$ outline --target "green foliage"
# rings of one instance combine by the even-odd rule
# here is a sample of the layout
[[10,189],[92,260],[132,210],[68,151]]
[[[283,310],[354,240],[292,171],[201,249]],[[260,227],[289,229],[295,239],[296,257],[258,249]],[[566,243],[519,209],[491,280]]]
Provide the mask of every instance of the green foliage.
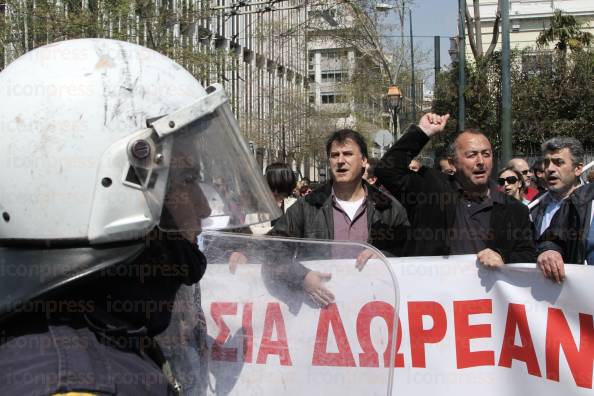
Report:
[[[476,128],[486,133],[493,143],[494,147],[498,147],[500,143],[499,131],[500,127],[499,115],[500,109],[499,101],[500,97],[500,54],[495,52],[489,57],[482,57],[476,63],[467,64],[465,70],[466,78],[465,101],[465,127],[470,128]],[[442,146],[451,140],[457,129],[458,101],[458,65],[456,64],[452,69],[442,73],[439,77],[433,105],[433,111],[442,114],[450,113],[450,117],[445,134],[441,135],[440,141]]]
[[[588,48],[593,39],[592,34],[580,30],[582,26],[574,17],[557,10],[551,20],[551,25],[538,36],[537,45],[541,48],[555,43],[556,52],[546,51],[536,53],[530,49],[512,52],[511,56],[513,148],[517,154],[538,152],[543,141],[551,137],[561,135],[577,137],[586,147],[594,148],[594,135],[592,131],[594,124],[594,51]],[[466,106],[465,123],[466,128],[477,128],[488,134],[496,150],[500,147],[501,73],[501,54],[496,52],[491,56],[466,65],[467,86],[464,93]],[[452,117],[447,127],[447,132],[442,138],[442,144],[450,140],[456,129],[458,106],[458,71],[455,67],[440,76],[433,107],[437,113],[450,113]],[[571,49],[571,54],[567,56],[567,49]]]
[[0,51],[5,50],[9,60],[14,59],[28,51],[50,43],[69,39],[90,37],[107,38],[133,42],[153,49],[168,56],[181,64],[198,78],[204,81],[214,75],[217,80],[221,70],[231,70],[234,66],[236,56],[232,53],[222,53],[218,50],[193,42],[190,30],[196,27],[200,21],[211,16],[209,1],[202,2],[199,9],[192,3],[183,2],[176,8],[173,1],[142,0],[67,0],[60,2],[49,0],[8,0],[6,4],[7,16],[0,19]]
[[[589,150],[594,148],[594,70],[594,50],[585,50],[572,53],[568,59],[546,52],[535,56],[526,52],[512,52],[511,60],[512,96],[512,121],[513,147],[516,154],[538,152],[542,141],[552,137],[561,135],[577,137]],[[465,123],[467,128],[477,128],[487,133],[491,138],[496,150],[500,147],[500,105],[501,101],[500,86],[500,54],[495,52],[492,57],[475,64],[468,64],[466,69],[467,83],[465,94],[466,108]],[[449,141],[456,128],[458,68],[454,68],[440,75],[432,110],[438,113],[450,113],[452,117],[442,143]],[[528,55],[532,61],[528,67]]]
[[568,48],[572,51],[580,51],[585,47],[589,46],[593,39],[593,34],[581,30],[582,24],[578,22],[574,16],[563,14],[561,10],[555,10],[550,26],[541,32],[538,37],[536,42],[539,47],[544,47],[556,41],[555,49],[562,52],[566,52]]

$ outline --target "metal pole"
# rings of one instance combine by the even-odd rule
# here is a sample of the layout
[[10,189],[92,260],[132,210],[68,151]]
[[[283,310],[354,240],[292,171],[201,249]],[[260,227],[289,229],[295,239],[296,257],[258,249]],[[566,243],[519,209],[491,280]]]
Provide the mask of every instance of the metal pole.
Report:
[[397,106],[393,106],[395,107],[392,107],[393,125],[393,132],[394,140],[396,140],[399,138],[398,133],[397,123],[398,121]]
[[286,163],[286,134],[284,124],[281,126],[282,140],[282,159],[283,163]]
[[465,101],[464,97],[465,87],[465,25],[464,21],[465,17],[466,4],[465,0],[459,0],[459,13],[458,17],[459,21],[458,45],[459,59],[458,65],[459,69],[458,78],[458,131],[462,132],[465,128]]
[[434,36],[434,48],[435,80],[435,87],[437,87],[438,80],[438,76],[440,72],[440,36]]
[[502,30],[502,52],[501,75],[502,108],[501,123],[502,145],[502,163],[506,163],[512,156],[512,133],[511,129],[512,125],[511,118],[511,87],[510,64],[510,53],[509,0],[502,0],[501,6]]
[[411,90],[412,112],[412,122],[415,123],[417,122],[416,111],[416,93],[415,84],[414,61],[414,53],[413,38],[412,17],[412,13],[410,8],[409,13],[410,37],[410,42],[411,50],[410,48],[411,58]]

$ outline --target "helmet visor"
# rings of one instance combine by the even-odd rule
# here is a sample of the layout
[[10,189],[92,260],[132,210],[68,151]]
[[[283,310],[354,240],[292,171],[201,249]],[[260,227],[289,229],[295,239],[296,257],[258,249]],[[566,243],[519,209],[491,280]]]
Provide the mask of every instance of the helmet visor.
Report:
[[[168,132],[162,138],[152,134],[152,142],[157,160],[145,161],[145,166],[133,166],[144,179],[143,189],[151,210],[159,219],[159,227],[166,231],[190,231],[232,229],[272,220],[282,215],[271,192],[243,138],[226,99],[214,106],[208,95],[204,101],[208,110],[201,112],[185,111],[184,116],[199,114],[197,118],[186,123],[174,132]],[[180,116],[176,113],[157,122],[175,125],[170,120]],[[224,97],[221,91],[215,91],[216,95]],[[146,170],[146,162],[152,165]],[[200,108],[199,104],[195,104],[193,108]],[[156,132],[161,131],[155,126]]]

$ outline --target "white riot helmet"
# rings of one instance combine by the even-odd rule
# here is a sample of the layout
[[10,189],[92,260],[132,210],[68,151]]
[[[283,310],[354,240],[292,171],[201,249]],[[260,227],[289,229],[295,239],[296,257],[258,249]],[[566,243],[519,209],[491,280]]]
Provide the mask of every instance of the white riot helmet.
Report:
[[0,73],[0,96],[4,99],[0,111],[0,156],[2,163],[0,170],[0,241],[85,241],[93,245],[143,237],[157,225],[166,230],[187,230],[235,228],[246,225],[246,218],[261,222],[276,218],[280,213],[265,182],[240,134],[223,89],[217,85],[204,89],[192,75],[170,59],[152,50],[130,43],[101,39],[83,39],[62,42],[41,47],[22,56]]
[[145,249],[142,238],[158,225],[162,229],[184,231],[184,235],[193,235],[202,228],[217,229],[233,228],[276,218],[280,212],[237,127],[223,90],[216,85],[205,90],[192,75],[170,59],[154,51],[130,43],[101,39],[81,39],[48,45],[25,54],[0,73],[0,162],[0,317],[13,312],[26,302],[70,282],[118,263],[131,261]]

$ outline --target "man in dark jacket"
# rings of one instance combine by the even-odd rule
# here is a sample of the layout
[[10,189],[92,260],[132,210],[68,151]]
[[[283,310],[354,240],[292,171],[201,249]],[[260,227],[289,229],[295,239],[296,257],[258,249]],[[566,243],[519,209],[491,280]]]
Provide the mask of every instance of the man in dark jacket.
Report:
[[[354,130],[344,129],[333,133],[327,141],[326,149],[333,180],[321,186],[289,208],[284,216],[279,219],[269,234],[272,235],[330,240],[347,240],[361,242],[367,242],[392,255],[400,255],[398,239],[402,240],[406,232],[402,228],[408,225],[406,211],[398,201],[362,180],[367,160],[367,146],[363,137]],[[292,267],[293,281],[303,279],[303,287],[316,302],[325,305],[332,302],[334,296],[322,284],[331,275],[309,270],[301,265]],[[357,258],[357,266],[360,270],[372,255],[371,251],[363,251]]]
[[483,265],[496,267],[508,263],[535,261],[535,251],[527,207],[520,202],[499,192],[493,182],[489,180],[492,169],[492,146],[484,134],[475,130],[466,130],[457,136],[450,147],[450,155],[456,170],[454,175],[448,176],[434,169],[424,168],[417,172],[411,172],[408,168],[409,161],[416,156],[433,136],[443,131],[450,115],[442,116],[430,113],[423,116],[417,126],[413,125],[403,137],[397,141],[381,160],[376,172],[380,181],[407,209],[411,227],[404,249],[404,254],[408,256],[424,256],[462,254],[477,254],[478,259]]
[[587,184],[575,190],[563,203],[553,218],[552,222],[539,241],[538,248],[538,266],[546,277],[559,283],[565,278],[564,263],[583,264],[594,265],[594,232],[592,228],[592,202],[594,198],[594,184]]
[[543,166],[547,188],[547,192],[539,197],[539,203],[531,209],[531,215],[534,227],[535,240],[538,240],[545,232],[549,226],[554,216],[561,206],[564,201],[582,184],[580,177],[583,171],[584,159],[584,150],[582,145],[576,138],[563,136],[551,138],[542,144]]

